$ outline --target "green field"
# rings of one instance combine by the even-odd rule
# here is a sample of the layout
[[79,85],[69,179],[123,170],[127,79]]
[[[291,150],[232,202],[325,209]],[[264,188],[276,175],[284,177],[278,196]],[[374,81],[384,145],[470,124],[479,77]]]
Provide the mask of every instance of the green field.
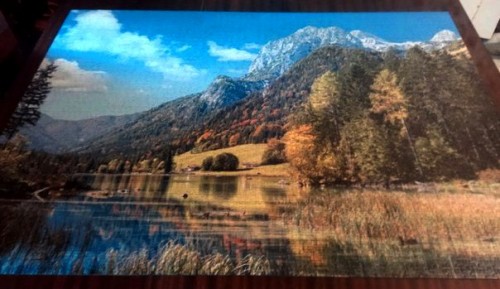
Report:
[[244,164],[253,164],[257,165],[261,163],[262,156],[267,147],[267,144],[246,144],[232,147],[199,153],[188,152],[174,157],[174,161],[176,166],[175,171],[177,172],[181,172],[190,166],[201,166],[204,159],[210,156],[216,157],[215,156],[222,153],[232,153],[238,157],[240,165],[238,171],[230,172],[196,172],[200,174],[215,175],[255,175],[278,176],[288,176],[288,164],[259,166],[254,168],[246,169]]

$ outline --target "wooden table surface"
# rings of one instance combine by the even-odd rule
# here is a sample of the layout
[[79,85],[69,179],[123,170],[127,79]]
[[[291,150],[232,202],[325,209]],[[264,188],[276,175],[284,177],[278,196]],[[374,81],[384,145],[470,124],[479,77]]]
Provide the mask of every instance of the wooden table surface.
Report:
[[[145,9],[188,10],[257,11],[424,11],[449,11],[465,42],[479,71],[480,76],[500,112],[500,74],[494,65],[489,55],[467,17],[458,0],[418,0],[414,1],[394,0],[379,1],[369,0],[255,0],[66,0],[59,8],[30,57],[26,59],[6,94],[0,101],[0,125],[5,124],[9,116],[14,110],[20,97],[27,86],[46,53],[69,9]],[[0,276],[0,288],[38,289],[45,288],[59,288],[63,289],[84,288],[122,289],[133,288],[227,288],[241,289],[252,288],[383,288],[389,289],[422,288],[440,288],[459,289],[463,288],[492,289],[500,289],[500,279],[447,279],[357,278],[274,277],[170,276],[9,276]]]

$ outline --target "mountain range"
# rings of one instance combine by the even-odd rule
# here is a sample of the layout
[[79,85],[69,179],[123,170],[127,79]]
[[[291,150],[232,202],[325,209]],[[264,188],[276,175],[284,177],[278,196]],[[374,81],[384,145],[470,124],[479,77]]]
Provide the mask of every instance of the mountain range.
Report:
[[263,46],[257,57],[250,66],[247,77],[258,79],[267,78],[274,78],[284,73],[292,65],[318,48],[330,45],[338,45],[343,47],[364,49],[381,52],[385,52],[390,49],[394,49],[400,51],[406,50],[414,46],[418,46],[426,50],[440,49],[450,43],[459,39],[454,32],[447,30],[443,30],[437,33],[428,42],[413,42],[409,41],[400,43],[392,42],[387,41],[374,35],[357,30],[347,32],[337,27],[320,28],[307,26],[286,37],[270,42]]
[[[203,150],[227,146],[231,135],[245,134],[247,142],[255,134],[254,142],[262,141],[256,132],[259,126],[262,134],[266,137],[280,137],[283,133],[283,127],[286,118],[307,94],[313,79],[328,70],[336,70],[356,57],[364,57],[376,64],[385,52],[392,50],[398,53],[403,53],[411,47],[418,46],[427,51],[438,50],[457,42],[459,38],[451,31],[443,30],[426,42],[408,42],[398,43],[386,41],[378,37],[358,30],[347,32],[337,27],[320,28],[307,26],[286,37],[272,41],[263,46],[244,77],[238,78],[219,76],[203,92],[190,95],[170,101],[144,112],[125,116],[104,116],[98,118],[76,121],[55,120],[44,114],[35,128],[26,128],[20,131],[28,137],[32,148],[52,152],[87,152],[118,153],[142,151],[172,142],[181,152],[197,147]],[[263,123],[273,124],[262,128]],[[272,97],[274,102],[264,101]],[[210,139],[207,146],[203,144]]]
[[82,144],[96,137],[103,135],[136,119],[141,114],[134,114],[119,116],[103,116],[87,119],[74,121],[68,120],[57,120],[45,114],[42,114],[36,126],[26,126],[21,129],[20,133],[27,136],[31,147],[35,149],[53,153],[58,153],[70,151]]

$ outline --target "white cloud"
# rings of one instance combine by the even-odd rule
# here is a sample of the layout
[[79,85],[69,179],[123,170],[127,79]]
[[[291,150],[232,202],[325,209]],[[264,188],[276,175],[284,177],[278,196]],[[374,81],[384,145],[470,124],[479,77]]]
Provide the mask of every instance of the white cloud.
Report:
[[251,61],[257,57],[257,55],[253,53],[235,48],[221,46],[217,45],[214,41],[208,41],[207,44],[209,47],[209,55],[213,56],[218,58],[218,61]]
[[176,52],[183,52],[191,48],[193,46],[188,45],[184,45],[178,48],[176,48]]
[[[126,59],[131,58],[142,62],[147,67],[153,71],[163,74],[164,78],[172,80],[189,80],[205,72],[197,69],[191,65],[187,64],[180,58],[171,55],[171,49],[163,44],[160,36],[153,38],[133,32],[122,31],[122,26],[111,11],[98,10],[80,13],[75,17],[76,23],[74,26],[68,28],[67,31],[56,40],[56,44],[73,51],[106,53],[114,56],[118,56]],[[188,49],[188,46],[180,48]]]
[[262,45],[255,43],[245,43],[243,47],[243,49],[252,50],[261,49],[262,47]]
[[[55,89],[72,92],[105,92],[109,89],[106,84],[106,73],[101,71],[89,71],[82,69],[76,61],[69,61],[65,59],[57,59],[53,62],[57,67],[51,79],[51,86]],[[46,65],[46,60],[42,65]]]

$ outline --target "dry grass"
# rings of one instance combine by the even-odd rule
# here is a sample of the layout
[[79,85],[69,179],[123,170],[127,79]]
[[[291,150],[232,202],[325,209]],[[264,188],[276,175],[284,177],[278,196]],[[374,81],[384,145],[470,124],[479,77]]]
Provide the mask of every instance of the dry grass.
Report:
[[107,261],[106,272],[108,274],[115,274],[138,275],[147,275],[153,273],[154,268],[153,263],[148,257],[148,251],[144,249],[137,252],[134,252],[127,256],[120,258],[118,252],[112,249],[107,254],[108,263]]
[[300,202],[297,208],[283,214],[283,220],[291,229],[291,247],[296,255],[316,265],[323,266],[335,275],[356,276],[401,277],[498,278],[498,262],[500,258],[500,200],[494,195],[486,195],[466,193],[442,193],[434,194],[391,192],[370,192],[352,191],[345,193],[329,193],[323,192],[312,195]]
[[202,256],[202,254],[188,245],[181,245],[171,241],[162,248],[155,257],[148,258],[148,253],[146,249],[127,255],[121,255],[116,251],[110,250],[107,255],[107,259],[106,274],[133,275],[147,275],[151,274],[166,275],[268,275],[272,273],[270,262],[265,256],[261,255],[257,256],[251,255],[247,255],[239,260],[233,261],[229,256],[218,253]]
[[500,193],[500,175],[496,175],[500,172],[499,170],[486,170],[479,172],[477,180],[454,180],[449,182],[435,183],[434,186],[435,192],[443,193],[460,194],[476,194],[489,195],[499,197]]
[[355,240],[361,243],[368,243],[376,241],[383,241],[391,243],[397,243],[400,237],[406,240],[413,239],[417,240],[419,244],[432,244],[439,247],[440,251],[450,251],[476,255],[493,255],[500,256],[500,249],[498,245],[490,246],[491,250],[484,251],[485,246],[477,246],[489,242],[500,242],[500,199],[490,195],[464,194],[420,194],[376,192],[350,192],[341,194],[327,193],[321,193],[310,197],[300,202],[296,210],[291,211],[282,217],[285,222],[303,228],[320,231],[325,230],[332,232],[338,240]]
[[478,173],[478,179],[481,181],[489,183],[500,183],[500,169],[487,169],[479,172]]

